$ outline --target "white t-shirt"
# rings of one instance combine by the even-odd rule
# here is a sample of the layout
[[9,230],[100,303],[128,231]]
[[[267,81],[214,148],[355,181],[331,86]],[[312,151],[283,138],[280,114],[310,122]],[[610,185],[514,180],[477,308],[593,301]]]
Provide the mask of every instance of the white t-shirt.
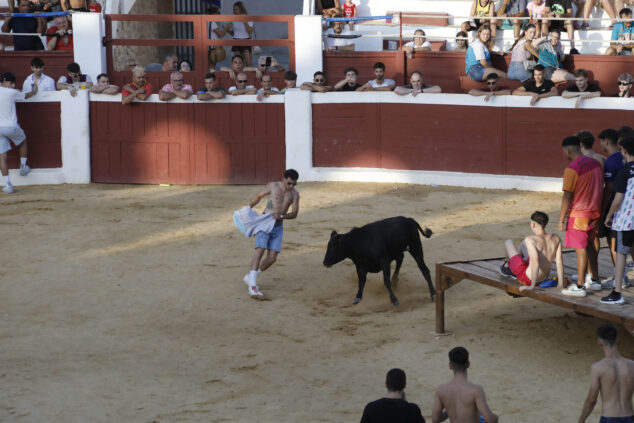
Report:
[[[229,94],[230,93],[237,90],[237,87],[235,86],[231,86],[228,90]],[[245,90],[254,89],[256,88],[252,85],[247,85],[245,89]]]
[[[67,83],[67,75],[63,75],[58,79],[58,83]],[[74,87],[79,89],[81,85],[81,82],[73,82],[72,84]],[[88,83],[92,83],[92,81],[89,75],[86,74],[86,80],[83,82]]]
[[[271,87],[270,90],[270,91],[279,92],[279,89],[275,87]],[[264,88],[260,88],[257,92],[257,94],[259,94],[264,91]]]
[[[43,73],[37,84],[39,91],[55,91],[56,89],[55,85],[55,81],[50,77],[44,74]],[[33,79],[33,74],[30,74],[25,80],[23,84],[22,91],[26,93],[32,91]]]
[[18,126],[15,102],[18,100],[25,100],[25,94],[18,90],[11,88],[0,87],[0,127],[14,127]]
[[395,81],[391,79],[385,78],[384,77],[383,83],[379,84],[376,79],[368,82],[373,88],[381,88],[391,86],[389,85],[395,86]]
[[483,43],[478,39],[475,40],[475,41],[470,44],[470,46],[472,49],[476,60],[480,61],[486,59],[486,53],[487,49]]
[[422,42],[424,43],[420,46],[416,46],[414,41],[407,42],[404,46],[405,47],[409,47],[416,48],[414,47],[422,48],[427,47],[431,48],[432,47],[430,42],[426,40],[426,41]]
[[[329,37],[325,36],[325,48],[338,46],[337,47],[347,46],[353,44],[352,39],[342,38],[337,38]],[[353,33],[346,28],[344,28],[340,35],[350,35]],[[333,27],[324,32],[324,35],[330,34],[335,35]]]
[[[233,22],[233,31],[234,33],[233,38],[236,39],[248,39],[251,37],[250,36],[246,29],[244,23],[246,22]],[[253,27],[253,22],[247,22],[249,26]]]

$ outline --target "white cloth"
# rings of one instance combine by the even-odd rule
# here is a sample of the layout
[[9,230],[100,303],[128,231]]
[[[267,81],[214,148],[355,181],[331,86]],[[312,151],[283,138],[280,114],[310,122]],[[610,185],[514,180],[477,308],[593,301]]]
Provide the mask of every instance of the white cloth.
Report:
[[17,116],[15,104],[17,100],[25,100],[25,94],[18,90],[11,88],[0,87],[0,127],[14,127],[18,126]]
[[[43,73],[41,77],[38,81],[37,85],[39,91],[55,91],[56,89],[55,85],[55,81],[50,77],[44,74]],[[30,74],[25,80],[23,84],[22,91],[26,93],[32,91],[33,79],[33,74]]]
[[409,47],[416,48],[414,47],[422,48],[427,47],[431,48],[431,43],[427,40],[423,42],[424,43],[420,46],[416,46],[414,41],[407,42],[404,46],[405,47]]
[[277,221],[273,218],[273,213],[266,213],[262,215],[258,215],[257,211],[253,210],[250,206],[243,206],[240,210],[234,211],[233,218],[234,224],[247,238],[255,235],[259,232],[263,232],[270,233]]
[[[335,38],[326,36],[329,34],[334,35],[334,30],[335,29],[331,28],[324,32],[325,38],[325,48],[338,46],[337,47],[347,46],[353,44],[352,39],[342,38]],[[345,27],[339,35],[350,35],[353,33],[346,28]]]
[[[279,92],[279,89],[275,87],[271,87],[270,91]],[[257,94],[259,94],[264,91],[264,88],[260,88],[257,92]]]
[[[236,39],[248,39],[251,37],[250,36],[245,27],[245,22],[233,22],[233,31],[234,33],[233,38]],[[249,26],[253,28],[254,26],[253,22],[247,22]]]
[[[235,86],[231,86],[228,90],[229,94],[230,93],[237,90],[237,87]],[[251,89],[255,89],[256,88],[252,85],[247,85],[245,89],[247,90]]]
[[385,78],[384,77],[383,83],[379,84],[376,79],[368,82],[373,88],[381,88],[391,86],[389,85],[395,86],[395,81],[391,79]]

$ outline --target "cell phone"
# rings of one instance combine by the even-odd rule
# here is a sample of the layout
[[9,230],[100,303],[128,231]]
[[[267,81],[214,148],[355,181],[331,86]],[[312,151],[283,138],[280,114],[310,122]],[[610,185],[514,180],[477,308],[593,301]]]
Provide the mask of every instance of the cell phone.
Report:
[[270,67],[272,62],[272,58],[271,56],[267,56],[266,58],[266,62],[265,63],[266,67]]

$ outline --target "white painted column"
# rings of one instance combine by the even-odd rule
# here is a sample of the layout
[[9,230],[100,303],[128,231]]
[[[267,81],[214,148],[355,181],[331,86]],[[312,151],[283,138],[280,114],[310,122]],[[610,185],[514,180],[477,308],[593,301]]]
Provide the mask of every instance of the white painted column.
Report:
[[73,25],[74,59],[80,66],[83,73],[88,74],[96,84],[96,76],[101,73],[106,71],[106,66],[105,49],[102,42],[103,36],[103,17],[101,13],[73,13],[72,17]]
[[284,95],[285,109],[285,140],[286,158],[285,167],[297,170],[300,176],[300,179],[305,181],[314,180],[312,162],[312,111],[311,92],[302,90],[296,88],[287,90]]
[[321,16],[303,16],[299,15],[295,17],[295,56],[297,79],[298,85],[303,82],[312,81],[314,72],[323,69],[322,36]]
[[68,91],[61,91],[62,97],[60,106],[61,112],[60,120],[61,126],[62,170],[64,177],[64,182],[69,183],[91,183],[90,150],[89,94],[88,90],[79,90],[76,97],[72,97]]

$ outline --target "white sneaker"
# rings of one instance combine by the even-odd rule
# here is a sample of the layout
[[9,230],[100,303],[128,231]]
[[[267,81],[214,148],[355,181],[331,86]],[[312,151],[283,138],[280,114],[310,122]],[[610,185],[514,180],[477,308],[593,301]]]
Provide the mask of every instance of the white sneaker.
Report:
[[586,291],[585,287],[579,287],[575,284],[571,284],[568,288],[566,288],[561,291],[562,295],[568,296],[581,297],[585,297],[586,295]]
[[590,277],[589,281],[587,277],[586,278],[585,286],[586,290],[597,291],[601,291],[602,287],[601,283],[597,281],[593,281]]
[[250,285],[248,289],[249,293],[249,294],[252,298],[259,299],[263,299],[264,297],[264,295],[259,289],[256,285]]
[[31,168],[26,164],[22,165],[21,164],[19,172],[21,176],[26,176],[31,170]]
[[14,190],[12,185],[7,185],[3,187],[2,190],[5,193],[10,194],[14,193]]

